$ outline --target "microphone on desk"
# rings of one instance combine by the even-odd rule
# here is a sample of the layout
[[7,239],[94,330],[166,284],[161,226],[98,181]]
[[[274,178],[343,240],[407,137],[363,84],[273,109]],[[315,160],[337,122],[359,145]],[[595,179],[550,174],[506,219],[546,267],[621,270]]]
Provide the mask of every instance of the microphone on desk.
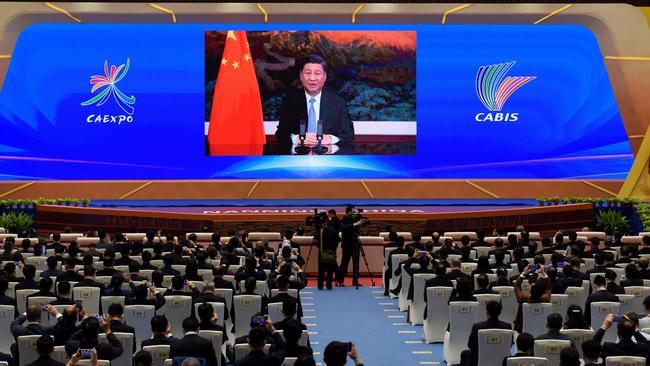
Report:
[[313,147],[313,152],[318,155],[322,155],[324,154],[326,150],[322,145],[321,143],[323,138],[323,121],[319,119],[317,122],[317,130],[316,135],[318,143],[317,146]]
[[305,155],[309,153],[310,149],[304,145],[304,142],[306,137],[307,123],[305,119],[301,119],[299,123],[299,142],[300,140],[299,146],[296,146],[294,150],[295,150],[296,154],[301,155]]

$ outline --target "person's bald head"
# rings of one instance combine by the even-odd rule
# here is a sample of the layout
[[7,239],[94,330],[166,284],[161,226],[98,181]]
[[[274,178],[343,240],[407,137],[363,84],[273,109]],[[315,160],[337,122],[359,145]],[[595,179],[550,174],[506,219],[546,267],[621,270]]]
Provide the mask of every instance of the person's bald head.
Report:
[[26,317],[29,322],[40,322],[41,316],[41,310],[40,305],[36,304],[32,304],[27,307],[26,312]]
[[76,321],[77,315],[77,309],[75,305],[71,305],[66,307],[63,311],[62,316],[64,320],[72,322]]

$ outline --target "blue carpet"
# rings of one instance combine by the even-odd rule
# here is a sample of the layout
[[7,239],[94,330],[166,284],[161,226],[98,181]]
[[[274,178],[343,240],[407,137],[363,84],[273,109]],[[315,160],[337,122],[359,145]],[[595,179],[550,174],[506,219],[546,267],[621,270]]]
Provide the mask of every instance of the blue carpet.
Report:
[[403,200],[399,199],[356,199],[352,200],[330,199],[289,199],[285,200],[259,199],[244,199],[240,200],[93,200],[90,206],[97,207],[162,207],[185,206],[269,206],[273,207],[280,206],[315,206],[319,207],[328,206],[338,206],[352,204],[359,206],[382,205],[393,206],[412,205],[416,206],[420,205],[447,206],[483,206],[487,205],[502,206],[537,206],[537,201],[533,199],[407,199]]
[[[419,326],[412,326],[406,323],[406,313],[395,311],[398,307],[398,300],[384,297],[382,288],[363,287],[357,290],[350,286],[343,288],[335,288],[331,291],[319,291],[315,288],[307,288],[301,294],[305,316],[313,315],[317,318],[307,318],[302,321],[307,324],[317,324],[313,326],[308,326],[308,330],[319,333],[310,335],[311,340],[314,351],[321,353],[315,355],[315,359],[323,365],[322,358],[324,349],[329,342],[336,340],[344,342],[353,341],[366,365],[371,366],[393,366],[418,365],[418,362],[439,362],[440,365],[444,364],[442,354],[442,344],[422,344],[423,328]],[[352,361],[348,359],[348,365],[353,365]]]

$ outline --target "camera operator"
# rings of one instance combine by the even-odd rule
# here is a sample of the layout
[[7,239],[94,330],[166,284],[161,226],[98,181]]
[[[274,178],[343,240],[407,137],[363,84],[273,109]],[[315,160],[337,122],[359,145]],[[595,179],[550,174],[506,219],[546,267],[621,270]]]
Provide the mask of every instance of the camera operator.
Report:
[[362,211],[353,206],[348,206],[346,209],[346,214],[341,221],[342,245],[342,258],[337,279],[338,286],[344,286],[344,281],[350,260],[352,258],[353,276],[353,286],[361,286],[358,281],[359,273],[359,261],[360,253],[359,232],[360,226],[369,222],[361,214]]
[[318,276],[317,285],[319,290],[323,290],[324,282],[328,290],[332,290],[332,284],[333,278],[338,268],[337,263],[336,252],[338,244],[341,240],[339,236],[339,229],[340,223],[335,210],[331,209],[327,211],[327,220],[320,231],[318,240],[315,240],[315,244],[319,246],[318,267]]

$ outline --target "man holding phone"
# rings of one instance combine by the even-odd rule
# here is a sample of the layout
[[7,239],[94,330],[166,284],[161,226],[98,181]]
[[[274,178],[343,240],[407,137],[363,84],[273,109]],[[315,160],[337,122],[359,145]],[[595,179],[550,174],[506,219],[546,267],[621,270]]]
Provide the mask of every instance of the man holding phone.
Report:
[[352,342],[347,342],[331,341],[326,347],[324,351],[324,361],[327,366],[342,366],[346,364],[347,359],[348,355],[354,362],[356,366],[364,366],[363,361],[359,355],[356,348],[355,344]]

